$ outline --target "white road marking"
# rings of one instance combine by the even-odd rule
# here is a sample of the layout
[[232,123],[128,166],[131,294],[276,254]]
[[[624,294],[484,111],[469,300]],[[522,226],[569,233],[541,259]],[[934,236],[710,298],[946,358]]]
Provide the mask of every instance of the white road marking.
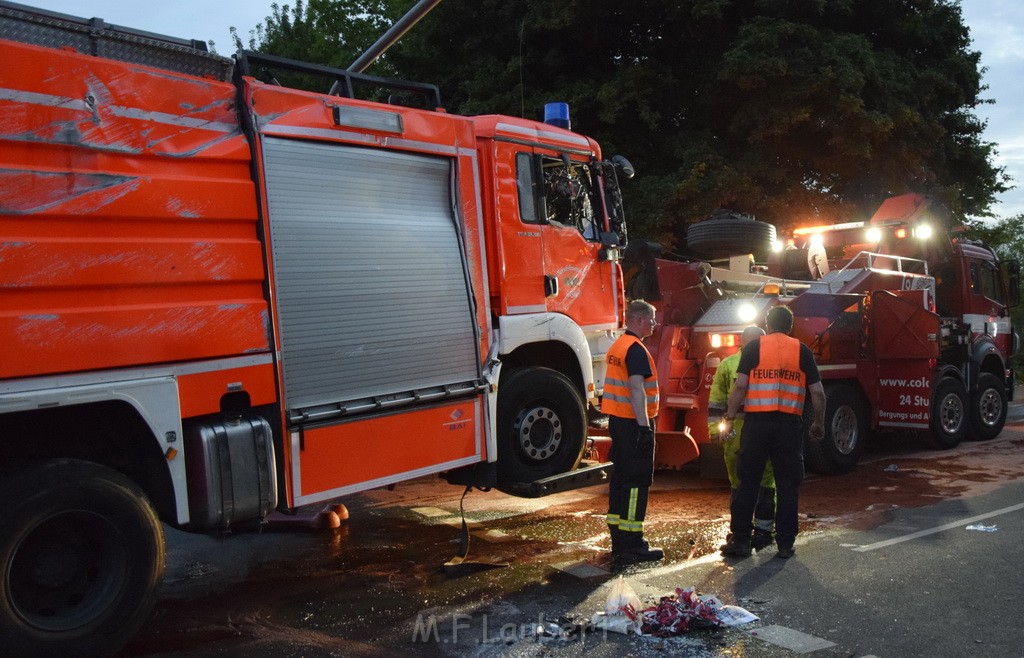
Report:
[[963,519],[932,528],[912,533],[891,539],[862,546],[852,549],[858,552],[865,552],[875,550],[940,532],[964,526],[977,521],[1024,509],[1024,503],[1022,503],[991,512]]
[[411,508],[411,511],[426,517],[431,518],[446,516],[451,516],[455,513],[435,507],[419,507],[417,508]]
[[834,646],[835,643],[792,629],[776,625],[772,625],[748,631],[753,636],[797,653],[807,653]]
[[556,569],[581,579],[585,579],[608,576],[610,573],[609,571],[585,562],[577,562],[573,563],[566,563],[553,565]]

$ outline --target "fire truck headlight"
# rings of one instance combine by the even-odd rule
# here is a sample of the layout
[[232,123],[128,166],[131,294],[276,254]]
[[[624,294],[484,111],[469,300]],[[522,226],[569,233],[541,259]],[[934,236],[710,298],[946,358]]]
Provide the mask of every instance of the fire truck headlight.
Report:
[[757,312],[753,305],[745,303],[740,305],[737,311],[738,316],[741,322],[746,323],[752,322],[755,319]]
[[772,244],[771,248],[774,253],[782,252],[784,248],[784,243],[780,240],[775,240]]
[[872,227],[867,230],[865,234],[868,243],[877,243],[881,241],[881,230],[876,227]]
[[932,237],[932,227],[927,224],[920,224],[915,228],[914,233],[915,237],[922,240],[926,240]]
[[819,247],[823,245],[824,240],[823,236],[819,233],[815,233],[810,236],[809,242],[812,246]]

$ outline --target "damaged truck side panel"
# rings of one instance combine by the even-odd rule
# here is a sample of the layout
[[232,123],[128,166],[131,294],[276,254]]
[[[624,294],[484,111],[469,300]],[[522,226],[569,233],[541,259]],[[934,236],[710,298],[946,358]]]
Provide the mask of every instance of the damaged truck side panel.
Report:
[[[579,464],[585,446],[586,410],[601,395],[604,353],[620,326],[624,304],[617,249],[625,234],[614,168],[593,140],[556,126],[510,117],[460,117],[436,109],[436,88],[395,80],[396,89],[426,97],[426,110],[352,98],[351,82],[393,83],[244,51],[231,60],[206,52],[202,44],[0,2],[0,346],[0,591],[0,649],[16,653],[112,653],[145,621],[155,601],[164,563],[161,521],[186,531],[207,532],[258,526],[274,513],[429,474],[534,495],[550,491]],[[276,66],[341,82],[344,95],[307,92],[261,81],[262,70]]]

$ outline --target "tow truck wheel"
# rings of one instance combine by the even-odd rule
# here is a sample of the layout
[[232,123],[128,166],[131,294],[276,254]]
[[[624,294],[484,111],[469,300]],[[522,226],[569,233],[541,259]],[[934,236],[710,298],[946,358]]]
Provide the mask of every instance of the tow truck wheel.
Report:
[[165,564],[162,526],[143,492],[122,474],[97,464],[72,459],[32,463],[3,474],[0,486],[0,579],[0,655],[113,655],[148,618],[155,603]]
[[960,381],[951,377],[947,377],[940,380],[934,391],[930,424],[930,439],[934,447],[938,449],[948,449],[957,446],[964,437],[968,424],[967,399],[966,389]]
[[981,441],[989,440],[997,436],[1001,431],[1005,423],[1008,408],[1005,388],[997,377],[989,373],[982,373],[979,378],[977,388],[971,400],[969,437],[974,440]]
[[546,368],[525,368],[514,371],[500,384],[497,416],[498,426],[498,460],[497,464],[499,483],[526,483],[572,470],[580,461],[585,443],[586,416],[582,398],[570,380],[559,372]]
[[835,474],[847,472],[856,466],[861,456],[867,426],[865,405],[858,391],[849,385],[841,384],[826,387],[825,435],[821,441],[805,440],[805,455],[808,469],[818,474]]
[[723,211],[710,218],[689,226],[686,233],[687,246],[694,251],[712,257],[725,257],[752,253],[763,254],[768,252],[776,238],[776,229],[774,225],[728,211]]

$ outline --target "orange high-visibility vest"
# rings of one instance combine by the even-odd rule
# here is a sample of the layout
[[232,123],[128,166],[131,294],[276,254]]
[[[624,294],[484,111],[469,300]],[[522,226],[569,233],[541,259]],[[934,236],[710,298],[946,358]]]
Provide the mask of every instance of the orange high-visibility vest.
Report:
[[745,412],[749,413],[778,411],[792,414],[801,415],[803,410],[806,384],[806,376],[800,368],[800,342],[796,339],[780,333],[773,333],[760,338],[759,363],[750,371],[744,406]]
[[647,355],[652,375],[644,380],[644,385],[648,418],[652,419],[657,415],[659,407],[659,393],[655,363],[649,351],[639,338],[630,334],[624,334],[611,346],[606,356],[607,368],[601,408],[602,413],[623,418],[636,418],[631,402],[629,383],[629,376],[626,364],[626,356],[629,349],[633,344],[639,344]]

